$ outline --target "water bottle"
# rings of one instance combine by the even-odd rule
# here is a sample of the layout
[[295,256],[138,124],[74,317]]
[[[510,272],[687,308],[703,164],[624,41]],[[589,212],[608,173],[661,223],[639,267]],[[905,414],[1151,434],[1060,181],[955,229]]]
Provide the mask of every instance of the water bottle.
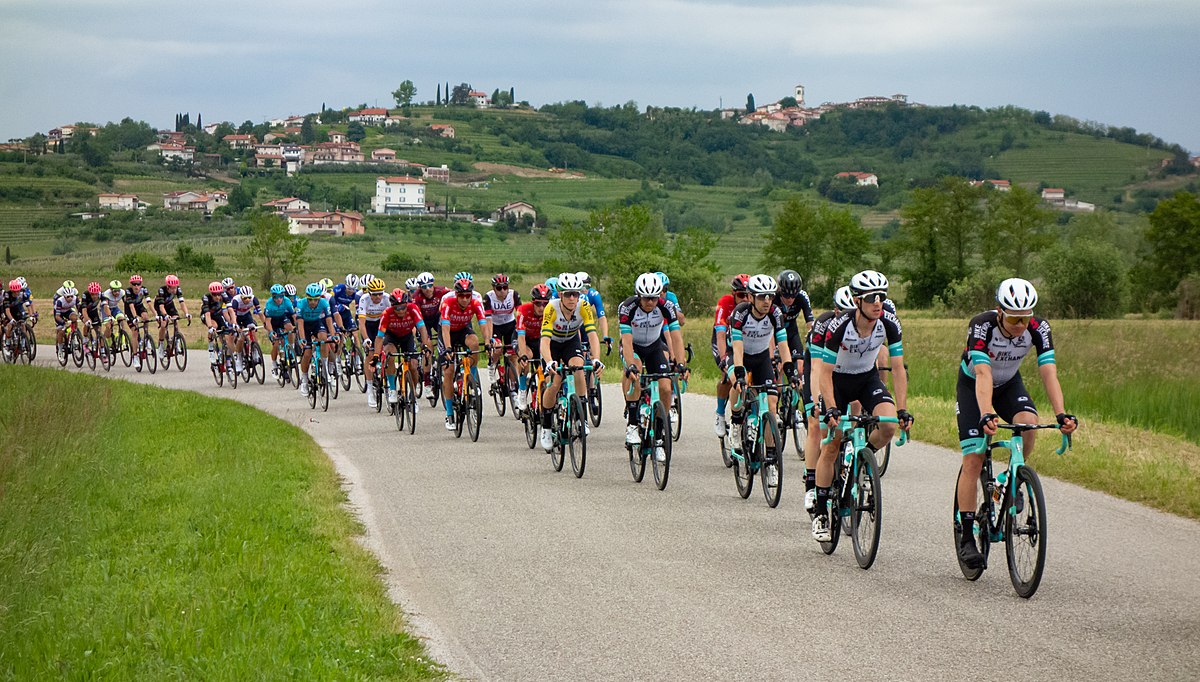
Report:
[[745,423],[746,439],[748,442],[752,442],[756,441],[757,437],[758,418],[754,415],[749,415]]

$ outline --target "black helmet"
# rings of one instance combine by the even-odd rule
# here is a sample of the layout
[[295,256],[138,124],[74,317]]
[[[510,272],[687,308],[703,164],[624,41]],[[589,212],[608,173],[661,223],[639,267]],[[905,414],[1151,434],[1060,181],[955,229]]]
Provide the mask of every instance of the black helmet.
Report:
[[783,296],[788,296],[793,297],[798,296],[803,288],[803,282],[801,277],[796,271],[789,269],[785,269],[780,273],[778,278],[779,294]]

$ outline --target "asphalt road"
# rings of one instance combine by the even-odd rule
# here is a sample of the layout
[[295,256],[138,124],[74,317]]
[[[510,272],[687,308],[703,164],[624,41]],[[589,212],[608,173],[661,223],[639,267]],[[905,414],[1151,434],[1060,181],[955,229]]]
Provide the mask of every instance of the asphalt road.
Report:
[[[366,542],[382,559],[390,589],[433,654],[459,676],[475,679],[1003,679],[1200,679],[1200,524],[1045,477],[1050,555],[1041,588],[1031,600],[1018,599],[1009,582],[1001,544],[993,547],[992,566],[977,583],[963,580],[954,557],[949,523],[958,454],[916,442],[896,450],[885,480],[885,516],[879,559],[869,571],[858,569],[847,537],[831,558],[811,539],[798,460],[789,454],[783,502],[769,510],[757,487],[748,501],[739,498],[710,431],[712,398],[686,395],[684,436],[676,446],[668,490],[656,491],[649,471],[643,484],[633,484],[627,465],[616,388],[605,393],[607,416],[591,437],[585,478],[553,472],[547,454],[527,449],[519,421],[498,418],[488,402],[478,444],[444,431],[441,410],[422,405],[416,436],[398,433],[391,418],[368,411],[357,388],[333,402],[328,413],[312,412],[296,392],[272,384],[217,388],[208,373],[205,354],[193,350],[188,371],[138,375],[120,366],[110,376],[240,400],[304,428],[331,456],[368,531]],[[54,361],[52,348],[42,347],[38,362]],[[1076,439],[1076,448],[1087,448],[1086,429]]]

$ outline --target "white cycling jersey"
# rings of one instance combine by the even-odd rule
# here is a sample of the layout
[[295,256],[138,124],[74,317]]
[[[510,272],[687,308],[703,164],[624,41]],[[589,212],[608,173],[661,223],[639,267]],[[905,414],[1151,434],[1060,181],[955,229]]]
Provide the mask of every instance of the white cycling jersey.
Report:
[[377,322],[381,319],[383,313],[391,304],[391,299],[389,295],[385,293],[381,296],[378,303],[372,301],[369,293],[363,293],[359,298],[357,302],[357,311],[359,319],[364,319],[368,321]]
[[515,292],[510,289],[506,297],[502,299],[496,296],[495,291],[489,290],[486,294],[486,302],[490,308],[493,324],[498,325],[504,325],[515,321],[515,312],[517,305],[517,296]]

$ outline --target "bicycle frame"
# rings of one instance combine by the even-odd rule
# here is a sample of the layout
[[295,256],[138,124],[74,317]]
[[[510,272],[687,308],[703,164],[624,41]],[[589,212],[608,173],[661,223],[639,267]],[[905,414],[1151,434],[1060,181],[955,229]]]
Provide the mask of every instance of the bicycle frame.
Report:
[[[746,402],[746,391],[752,391],[754,400],[750,404],[743,426],[743,432],[752,426],[755,433],[755,445],[761,439],[765,438],[761,425],[762,415],[769,412],[768,394],[765,389],[769,387],[766,383],[746,387],[739,396],[739,403],[732,408],[736,411],[741,409]],[[757,472],[761,465],[758,461],[753,463],[745,452],[739,453],[735,448],[730,448],[730,455],[744,464],[750,472]]]
[[[989,539],[992,543],[1005,541],[1004,528],[1004,517],[1017,514],[1015,503],[1018,481],[1018,472],[1026,466],[1023,451],[1023,431],[1053,428],[1059,428],[1057,424],[1045,424],[1027,425],[1013,424],[999,426],[1014,432],[1008,440],[992,441],[992,436],[988,436],[981,450],[975,452],[985,454],[983,469],[999,488],[1002,500],[1009,500],[1011,505],[1000,509],[995,518],[991,520],[992,531]],[[1009,450],[1008,467],[992,477],[992,452],[995,448]],[[1054,452],[1060,456],[1071,449],[1072,439],[1069,434],[1063,434],[1061,444]],[[984,495],[992,496],[996,488],[983,490]],[[990,510],[993,504],[988,504]]]

